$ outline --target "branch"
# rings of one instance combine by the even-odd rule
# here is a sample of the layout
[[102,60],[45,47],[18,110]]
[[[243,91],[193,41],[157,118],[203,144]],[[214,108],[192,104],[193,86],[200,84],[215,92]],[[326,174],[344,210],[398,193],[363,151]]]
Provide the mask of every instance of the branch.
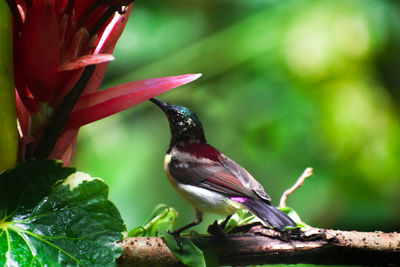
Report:
[[281,198],[280,201],[279,207],[285,207],[287,206],[286,203],[287,198],[296,190],[301,186],[302,186],[306,178],[307,178],[313,174],[313,169],[309,167],[310,168],[306,168],[305,170],[292,187],[288,189],[283,193]]
[[[237,266],[259,264],[295,264],[299,263],[318,264],[373,265],[400,266],[400,233],[342,231],[311,228],[281,233],[259,225],[251,228],[246,234],[231,234],[224,238],[218,238],[211,236],[206,237],[218,255],[220,265],[233,265]],[[162,238],[156,237],[137,237],[125,239],[119,243],[123,250],[123,254],[118,260],[118,266],[176,266],[181,264],[168,248]]]

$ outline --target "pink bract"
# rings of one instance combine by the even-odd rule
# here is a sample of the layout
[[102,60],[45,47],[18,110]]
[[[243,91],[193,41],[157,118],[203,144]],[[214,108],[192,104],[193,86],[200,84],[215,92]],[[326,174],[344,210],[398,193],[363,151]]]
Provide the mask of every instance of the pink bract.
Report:
[[116,86],[102,91],[98,91],[104,76],[109,61],[115,59],[112,55],[115,46],[124,29],[131,12],[133,0],[96,1],[91,0],[8,0],[13,15],[14,33],[14,65],[16,92],[17,113],[20,127],[20,160],[34,154],[35,144],[40,141],[42,133],[48,125],[64,98],[76,84],[86,66],[95,65],[95,70],[86,85],[50,155],[51,158],[63,160],[67,166],[70,161],[74,151],[79,128],[84,125],[119,112],[141,103],[163,92],[197,79],[200,75],[192,74],[136,81]]

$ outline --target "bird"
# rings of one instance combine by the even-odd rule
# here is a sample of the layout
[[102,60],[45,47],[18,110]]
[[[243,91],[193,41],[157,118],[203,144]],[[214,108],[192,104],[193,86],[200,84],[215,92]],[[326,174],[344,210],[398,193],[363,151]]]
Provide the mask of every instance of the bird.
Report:
[[271,205],[271,199],[262,186],[248,171],[215,148],[207,143],[202,124],[199,118],[193,111],[186,107],[173,105],[155,98],[148,99],[158,106],[165,114],[169,123],[171,135],[171,140],[164,161],[164,169],[167,177],[174,189],[195,208],[195,221],[169,233],[181,244],[180,237],[181,232],[201,223],[203,218],[203,213],[211,213],[228,216],[226,222],[234,212],[244,208],[260,219],[265,226],[271,226],[281,231],[288,227],[297,227],[296,223],[285,213]]

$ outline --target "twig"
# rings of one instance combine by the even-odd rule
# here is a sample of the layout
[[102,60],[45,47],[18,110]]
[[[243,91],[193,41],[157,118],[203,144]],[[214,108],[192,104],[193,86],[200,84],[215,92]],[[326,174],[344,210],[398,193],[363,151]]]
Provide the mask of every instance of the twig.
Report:
[[[281,233],[261,226],[254,226],[249,233],[239,234],[230,234],[223,238],[218,238],[211,236],[206,237],[218,255],[220,265],[230,265],[241,266],[259,264],[294,264],[301,263],[329,265],[333,264],[342,265],[368,265],[391,266],[400,266],[400,233],[365,232],[330,230],[314,228],[308,228],[304,230]],[[119,266],[176,266],[181,264],[168,248],[162,238],[154,237],[137,237],[124,239],[119,244],[123,249],[123,254],[117,261]]]
[[313,173],[312,174],[313,169],[309,167],[305,169],[305,170],[293,186],[285,191],[282,195],[282,196],[280,200],[279,207],[286,207],[286,201],[289,196],[301,186],[302,186],[306,178],[312,175]]

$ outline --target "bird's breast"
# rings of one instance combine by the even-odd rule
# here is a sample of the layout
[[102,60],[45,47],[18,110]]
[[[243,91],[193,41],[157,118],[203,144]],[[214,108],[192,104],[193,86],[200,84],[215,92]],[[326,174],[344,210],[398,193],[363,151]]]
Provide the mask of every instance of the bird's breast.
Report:
[[177,188],[177,179],[175,179],[172,175],[169,170],[169,165],[171,161],[172,157],[172,155],[171,154],[167,154],[165,157],[164,162],[164,169],[167,177],[171,184],[174,188],[176,190],[179,192]]

